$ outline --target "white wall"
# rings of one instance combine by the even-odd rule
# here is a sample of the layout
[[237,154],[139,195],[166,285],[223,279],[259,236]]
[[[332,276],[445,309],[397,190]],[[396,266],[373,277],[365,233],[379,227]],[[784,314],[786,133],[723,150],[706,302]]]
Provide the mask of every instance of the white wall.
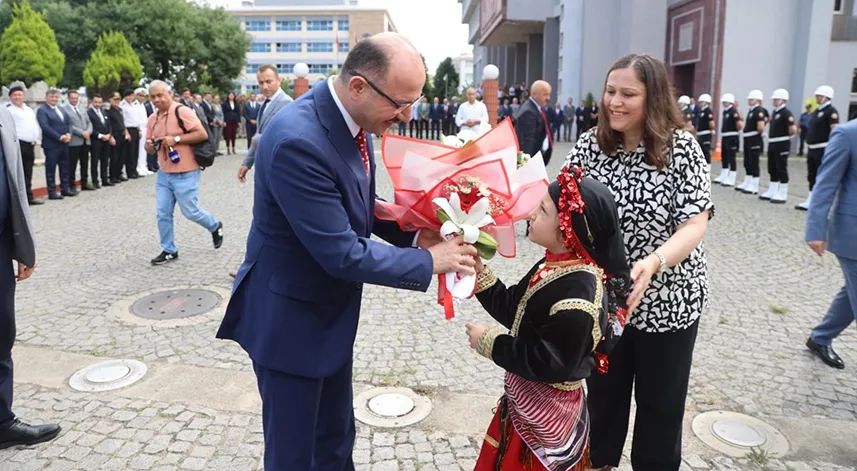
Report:
[[840,122],[845,122],[848,117],[848,111],[849,105],[852,100],[857,101],[857,95],[852,96],[850,93],[853,70],[857,67],[857,42],[844,42],[839,41],[831,43],[827,73],[827,84],[834,88],[834,93],[833,106],[836,107],[840,115]]
[[507,2],[506,20],[511,21],[534,21],[543,22],[547,18],[552,16],[554,0],[513,0]]
[[[772,106],[770,96],[776,88],[787,88],[797,98],[801,94],[792,88],[796,83],[793,77],[793,64],[795,60],[793,39],[792,28],[798,22],[799,0],[755,0],[751,2],[727,2],[724,35],[722,78],[721,93],[733,93],[739,104],[739,109],[743,111],[747,109],[746,99],[749,92],[754,89],[761,89],[765,98],[763,106],[770,110]],[[777,21],[773,20],[773,15],[777,15]],[[830,37],[828,29],[827,42]]]
[[619,32],[623,26],[617,21],[621,0],[599,0],[597,1],[584,1],[583,10],[583,30],[584,40],[582,46],[581,79],[579,96],[581,100],[585,98],[587,92],[591,92],[597,101],[602,90],[606,72],[614,60],[618,58],[617,52],[619,48]]

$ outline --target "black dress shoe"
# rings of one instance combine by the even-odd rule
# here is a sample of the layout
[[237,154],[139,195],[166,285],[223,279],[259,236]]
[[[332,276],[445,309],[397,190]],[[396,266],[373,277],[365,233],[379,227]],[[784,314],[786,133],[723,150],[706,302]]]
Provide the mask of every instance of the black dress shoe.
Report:
[[79,192],[76,190],[72,190],[67,192],[62,192],[62,196],[68,197],[72,197],[77,196]]
[[61,430],[60,425],[50,424],[33,426],[16,419],[12,425],[4,430],[0,430],[0,450],[20,445],[30,446],[48,441],[53,439],[58,435]]
[[86,184],[82,186],[82,191],[94,191],[95,189],[95,188],[92,184],[88,183],[86,183]]
[[844,369],[845,367],[843,360],[837,355],[831,346],[826,346],[818,344],[810,337],[806,343],[807,348],[823,361],[825,364],[838,369]]
[[123,176],[118,177],[120,178],[118,179],[123,182],[128,181],[128,177],[127,177],[123,175]]
[[49,196],[49,200],[62,200],[64,197],[62,195],[58,194],[50,194]]
[[98,182],[97,181],[94,185],[94,188],[97,189],[101,189],[102,187],[102,185]]
[[141,178],[138,174],[134,174],[129,177],[131,179],[137,179]]
[[109,187],[114,186],[114,183],[110,181],[105,181],[103,184],[104,187]]
[[38,199],[30,199],[29,201],[28,199],[28,204],[32,206],[35,205],[42,205],[46,203],[42,200]]

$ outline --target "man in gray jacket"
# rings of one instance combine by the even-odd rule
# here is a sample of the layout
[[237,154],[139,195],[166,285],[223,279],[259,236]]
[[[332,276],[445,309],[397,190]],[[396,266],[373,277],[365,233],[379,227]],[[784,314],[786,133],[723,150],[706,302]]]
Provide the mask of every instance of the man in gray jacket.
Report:
[[77,91],[71,91],[67,94],[69,103],[66,107],[66,111],[70,118],[72,139],[70,143],[70,154],[68,178],[69,178],[69,187],[74,189],[75,185],[77,166],[79,161],[81,172],[81,190],[91,191],[95,189],[92,183],[88,182],[89,150],[91,144],[90,138],[93,128],[86,110],[81,111],[79,108],[79,95]]
[[[0,107],[0,449],[21,445],[32,445],[53,439],[60,433],[59,425],[30,425],[20,421],[11,411],[13,392],[13,366],[11,352],[16,336],[14,301],[16,283],[23,281],[30,277],[36,266],[36,260],[33,227],[30,218],[20,148],[16,138],[15,124],[9,111],[4,107]],[[12,269],[12,261],[17,261],[17,272]]]

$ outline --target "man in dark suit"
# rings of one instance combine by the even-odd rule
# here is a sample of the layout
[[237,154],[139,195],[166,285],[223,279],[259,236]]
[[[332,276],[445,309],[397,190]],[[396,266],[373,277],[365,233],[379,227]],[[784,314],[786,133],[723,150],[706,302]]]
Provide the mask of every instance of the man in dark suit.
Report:
[[447,118],[450,123],[449,135],[454,135],[458,133],[459,129],[456,123],[456,117],[459,108],[458,97],[453,97],[449,109],[449,113],[447,114]]
[[185,88],[182,92],[179,100],[181,104],[182,104],[193,109],[194,107],[194,99],[189,88]]
[[118,184],[128,180],[128,176],[122,174],[122,168],[127,159],[128,146],[131,140],[130,134],[126,128],[123,113],[120,107],[121,97],[118,92],[115,92],[111,98],[109,107],[106,114],[110,122],[112,138],[109,142],[111,146],[109,160],[109,182],[112,184]]
[[80,172],[81,190],[89,191],[96,189],[88,180],[89,158],[91,142],[90,141],[90,136],[92,132],[92,125],[86,112],[79,109],[79,93],[74,90],[68,92],[68,104],[64,110],[69,117],[72,131],[72,139],[70,143],[70,156],[68,177],[69,181],[69,185],[72,189],[76,189],[76,177],[78,162],[80,166]]
[[249,96],[249,100],[244,105],[245,128],[247,137],[248,149],[250,149],[252,139],[256,132],[257,128],[257,121],[260,105],[257,103],[256,94],[252,92]]
[[512,110],[511,105],[509,102],[509,98],[503,98],[502,103],[498,109],[498,123],[502,122],[504,119],[512,117]]
[[[449,135],[450,119],[450,109],[451,107],[447,98],[443,98],[442,111],[443,114],[442,119],[442,131],[441,131],[443,135]],[[454,121],[454,116],[452,116],[452,121]]]
[[[13,394],[13,365],[11,353],[16,337],[15,312],[15,294],[16,284],[29,278],[37,266],[34,239],[34,230],[30,219],[21,152],[16,137],[16,127],[12,116],[6,107],[0,107],[0,266],[4,267],[0,272],[0,450],[19,445],[29,446],[51,440],[60,433],[59,425],[30,425],[19,420],[11,409]],[[13,261],[17,262],[16,271],[13,271]]]
[[553,138],[551,130],[551,122],[544,110],[551,97],[551,85],[545,81],[539,80],[532,84],[530,91],[530,96],[521,106],[518,112],[516,122],[516,131],[520,150],[525,153],[534,156],[541,151],[545,165],[549,163],[553,147]]
[[552,122],[552,129],[554,136],[554,140],[558,142],[562,139],[562,127],[565,120],[565,117],[560,103],[556,103],[550,114]]
[[438,97],[434,97],[433,102],[430,108],[429,113],[431,135],[430,139],[439,141],[441,132],[441,122],[443,118],[443,107],[440,105]]
[[[64,110],[58,106],[59,100],[59,91],[55,89],[49,89],[45,98],[46,102],[37,110],[37,117],[42,133],[42,144],[46,157],[45,168],[47,189],[51,200],[61,199],[65,196],[76,196],[78,192],[70,187],[68,182],[69,164],[69,144],[72,139],[70,119]],[[56,182],[55,178],[57,167],[59,167],[61,195],[56,193]]]
[[201,105],[207,120],[209,121],[209,126],[212,127],[214,126],[215,118],[214,106],[212,103],[212,93],[206,93],[203,97]]
[[[97,94],[93,96],[89,109],[87,113],[92,124],[91,147],[91,162],[90,171],[92,183],[96,189],[102,188],[102,182],[104,186],[112,186],[109,176],[109,163],[112,135],[111,123],[102,108],[103,104],[103,98]],[[85,171],[82,167],[81,172]]]
[[[246,258],[237,275],[233,292],[217,337],[236,340],[251,356],[261,397],[265,446],[264,468],[269,471],[326,470],[353,471],[352,449],[355,436],[352,390],[352,357],[364,282],[424,292],[429,287],[432,273],[454,272],[473,273],[473,246],[460,245],[461,238],[432,245],[441,239],[429,230],[419,234],[401,232],[397,223],[375,220],[375,165],[373,147],[366,133],[381,135],[395,122],[410,119],[411,105],[420,95],[425,80],[422,58],[405,38],[395,33],[382,33],[357,42],[346,58],[341,74],[315,85],[309,93],[275,115],[262,136],[257,152],[253,225],[248,238]],[[369,239],[373,233],[388,241],[392,246]],[[417,246],[432,246],[428,251],[413,247],[416,238]]]
[[[144,107],[147,119],[155,112],[155,108],[151,101],[148,98],[148,91],[143,88],[139,88],[136,90],[139,102],[144,103]],[[147,153],[147,170],[153,173],[160,169],[157,161],[157,153]],[[141,128],[143,130],[147,129],[145,123]],[[142,142],[146,142],[144,138]]]

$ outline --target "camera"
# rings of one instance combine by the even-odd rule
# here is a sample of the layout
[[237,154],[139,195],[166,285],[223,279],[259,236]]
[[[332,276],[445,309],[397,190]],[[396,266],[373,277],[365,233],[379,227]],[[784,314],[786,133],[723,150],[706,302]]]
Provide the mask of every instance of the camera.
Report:
[[159,152],[162,142],[160,141],[152,140],[152,145],[154,149],[155,153]]

